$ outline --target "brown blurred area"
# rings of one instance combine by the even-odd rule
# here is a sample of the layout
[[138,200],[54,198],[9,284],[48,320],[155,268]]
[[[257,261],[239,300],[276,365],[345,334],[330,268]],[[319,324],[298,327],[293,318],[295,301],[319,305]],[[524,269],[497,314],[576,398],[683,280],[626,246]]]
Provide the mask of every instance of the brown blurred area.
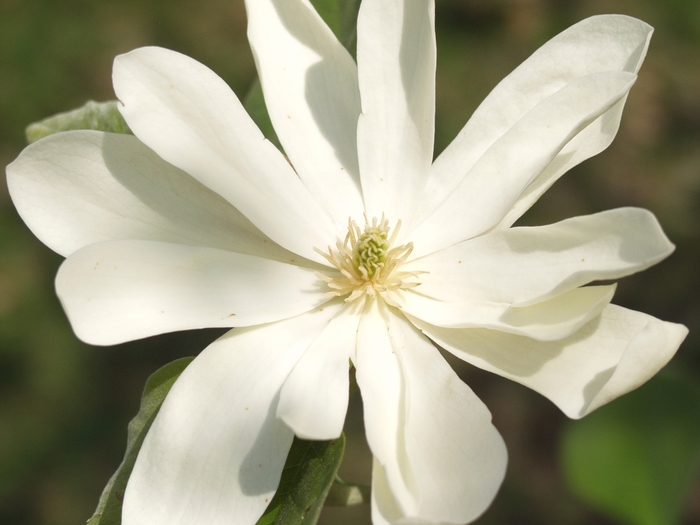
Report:
[[[621,13],[641,18],[656,28],[649,54],[629,98],[618,137],[608,150],[571,171],[524,217],[521,224],[543,224],[619,206],[639,206],[653,211],[678,249],[672,257],[656,267],[621,281],[613,302],[688,326],[692,332],[670,365],[700,378],[700,15],[700,1],[685,0],[435,0],[438,47],[436,154],[448,144],[492,87],[549,38],[583,18],[600,13]],[[92,348],[75,340],[53,291],[53,277],[61,260],[33,237],[14,211],[4,184],[0,184],[0,522],[4,525],[58,525],[82,523],[91,515],[104,484],[122,459],[128,421],[137,411],[142,387],[148,375],[170,360],[199,351],[221,332],[207,331],[168,335],[114,347]],[[82,105],[87,99],[112,100],[111,65],[114,56],[139,46],[158,45],[184,52],[214,69],[242,98],[256,75],[245,34],[245,14],[241,0],[0,0],[0,166],[10,163],[25,145],[23,127],[44,117]],[[462,377],[488,405],[509,449],[510,463],[505,485],[491,509],[477,523],[481,525],[615,525],[576,497],[566,485],[558,460],[559,438],[567,420],[549,401],[521,386],[450,359]],[[355,394],[347,421],[348,450],[341,474],[349,480],[369,482],[371,460],[363,437],[359,395]],[[369,524],[369,507],[324,510],[323,524]],[[700,525],[700,484],[697,480],[686,506],[683,525]]]

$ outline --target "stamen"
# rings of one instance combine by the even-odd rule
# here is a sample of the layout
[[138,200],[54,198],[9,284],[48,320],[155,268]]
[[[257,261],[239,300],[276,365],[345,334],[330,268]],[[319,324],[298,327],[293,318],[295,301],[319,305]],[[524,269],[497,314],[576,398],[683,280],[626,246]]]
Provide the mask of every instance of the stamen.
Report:
[[335,250],[328,246],[328,251],[324,252],[314,247],[315,251],[321,255],[340,272],[341,276],[331,276],[317,272],[317,276],[329,285],[330,291],[326,292],[327,296],[348,296],[345,300],[350,302],[364,295],[374,298],[379,295],[390,305],[399,306],[391,293],[403,289],[415,288],[421,283],[415,280],[421,271],[404,272],[398,270],[407,261],[413,249],[413,243],[393,247],[401,226],[400,219],[389,236],[390,229],[389,222],[383,214],[380,221],[374,216],[370,222],[365,214],[364,232],[352,219],[348,219],[348,232],[343,243],[337,241]]

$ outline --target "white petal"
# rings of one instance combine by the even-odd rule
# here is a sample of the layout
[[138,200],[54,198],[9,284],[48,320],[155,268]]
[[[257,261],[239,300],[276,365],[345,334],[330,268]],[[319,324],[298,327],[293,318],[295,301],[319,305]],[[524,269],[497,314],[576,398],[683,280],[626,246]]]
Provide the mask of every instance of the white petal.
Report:
[[611,301],[615,290],[614,286],[591,286],[573,289],[548,300],[530,306],[514,307],[506,304],[463,302],[445,302],[410,292],[404,295],[405,300],[401,310],[408,315],[437,326],[452,328],[488,328],[530,337],[541,340],[556,340],[569,336],[602,311]]
[[328,300],[319,290],[322,285],[313,270],[266,259],[214,249],[148,241],[113,241],[88,246],[70,256],[59,269],[56,280],[57,293],[78,337],[91,344],[108,345],[172,331],[209,327],[247,326],[275,321],[294,316],[312,309]]
[[483,233],[501,221],[523,191],[550,163],[568,142],[603,113],[609,109],[627,93],[636,79],[635,74],[624,72],[608,72],[591,75],[575,80],[538,104],[507,131],[479,158],[467,175],[440,206],[409,235],[415,245],[415,256],[432,252]]
[[396,353],[400,361],[404,380],[405,428],[405,448],[411,465],[419,495],[419,505],[415,517],[434,523],[465,523],[475,519],[486,510],[497,493],[505,474],[507,455],[504,442],[491,422],[491,414],[482,402],[458,377],[433,345],[401,316],[389,314],[389,333]]
[[287,423],[301,439],[328,440],[337,438],[341,434],[347,410],[349,393],[349,363],[355,352],[357,331],[363,304],[360,300],[346,304],[308,349],[287,378],[281,390],[277,416]]
[[639,208],[620,208],[591,215],[572,218],[550,225],[535,227],[522,227],[496,231],[461,243],[406,264],[402,269],[409,271],[421,270],[429,272],[420,276],[421,286],[415,289],[423,295],[447,302],[476,302],[480,301],[522,306],[535,303],[596,280],[614,279],[643,270],[659,262],[672,253],[674,246],[666,237],[653,214]]
[[103,241],[133,239],[152,240],[213,247],[285,261],[294,256],[268,239],[229,203],[182,171],[167,163],[133,136],[101,133],[96,131],[71,131],[52,135],[26,148],[14,162],[7,167],[8,184],[13,201],[23,219],[38,238],[56,252],[66,256],[87,245]]
[[362,395],[366,436],[372,453],[386,470],[385,475],[398,508],[403,516],[415,514],[418,503],[413,474],[403,445],[405,438],[405,414],[402,396],[404,388],[400,364],[395,353],[389,336],[386,317],[388,313],[386,308],[376,300],[368,301],[358,329],[356,356],[354,363],[356,367],[356,379]]
[[402,219],[405,224],[409,223],[421,198],[432,160],[434,132],[435,78],[436,50],[434,24],[434,0],[391,1],[379,0],[364,0],[361,5],[358,21],[358,62],[362,112],[358,126],[358,150],[362,183],[366,209],[370,218],[385,213],[390,220]]
[[340,227],[346,227],[349,216],[356,217],[363,209],[357,154],[356,134],[360,105],[356,63],[307,0],[247,0],[248,34],[262,84],[267,108],[278,136],[297,173],[315,198]]
[[[625,71],[636,74],[645,56],[653,29],[640,20],[620,15],[603,15],[589,18],[573,26],[549,41],[500,83],[483,102],[460,133],[435,162],[426,188],[424,205],[427,210],[433,210],[454,189],[486,150],[526,113],[545,98],[575,79],[598,72],[611,71]],[[626,97],[622,99],[567,144],[546,170],[527,189],[504,220],[504,225],[510,225],[560,176],[572,167],[606,148],[615,136]]]
[[612,142],[618,130],[627,95],[625,95],[621,100],[587,127],[567,144],[543,171],[528,186],[518,198],[513,206],[495,228],[508,228],[514,223],[565,173],[575,166],[606,149]]
[[230,202],[263,232],[280,245],[311,260],[326,262],[313,250],[313,246],[324,246],[338,234],[331,220],[312,197],[281,153],[264,137],[225,82],[207,67],[188,57],[165,49],[151,47],[138,49],[115,59],[113,76],[115,91],[121,103],[120,110],[135,135],[165,160],[183,170]]
[[390,488],[385,471],[375,456],[372,464],[371,499],[372,525],[389,525],[403,519],[404,515]]
[[463,523],[474,519],[485,510],[495,495],[505,473],[506,453],[502,439],[492,425],[489,411],[450,368],[434,346],[403,318],[382,306],[370,305],[360,324],[356,361],[357,377],[364,403],[367,438],[376,460],[373,477],[373,522],[380,523]]
[[687,334],[685,326],[661,321],[645,314],[610,304],[600,316],[592,320],[572,336],[559,341],[543,342],[525,337],[484,329],[453,329],[439,328],[419,321],[415,322],[424,333],[443,347],[471,364],[521,383],[546,396],[571,418],[579,418],[613,399],[638,387],[660,370],[674,354]]
[[127,486],[123,510],[123,525],[221,525],[254,523],[264,510],[275,492],[293,435],[292,431],[275,416],[277,397],[283,381],[303,352],[336,312],[338,308],[326,308],[324,312],[317,311],[292,319],[261,327],[231,331],[204,350],[181,375],[166,398],[143,444]]

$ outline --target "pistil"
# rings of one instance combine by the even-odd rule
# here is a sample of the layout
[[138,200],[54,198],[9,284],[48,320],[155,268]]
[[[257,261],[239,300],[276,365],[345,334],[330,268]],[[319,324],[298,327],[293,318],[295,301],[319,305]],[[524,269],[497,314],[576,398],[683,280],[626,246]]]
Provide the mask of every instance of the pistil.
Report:
[[403,272],[399,269],[407,260],[413,249],[412,243],[394,247],[394,242],[402,225],[400,219],[390,236],[389,221],[382,215],[381,221],[374,217],[371,222],[365,217],[364,231],[350,218],[348,222],[348,232],[343,242],[338,241],[334,250],[329,245],[327,253],[315,248],[314,249],[340,271],[340,276],[332,276],[317,272],[317,276],[328,284],[330,290],[325,295],[341,297],[347,295],[345,300],[349,302],[365,295],[373,298],[379,295],[390,305],[399,306],[396,300],[396,294],[392,293],[402,289],[412,288],[421,284],[416,279],[421,272]]

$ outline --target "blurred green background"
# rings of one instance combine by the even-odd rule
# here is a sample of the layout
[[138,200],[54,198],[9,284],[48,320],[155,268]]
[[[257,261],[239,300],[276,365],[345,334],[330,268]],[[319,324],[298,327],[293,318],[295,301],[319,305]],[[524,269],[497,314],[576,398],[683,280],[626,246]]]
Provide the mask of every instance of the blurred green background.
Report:
[[[569,422],[549,401],[520,386],[452,361],[458,371],[489,407],[510,451],[510,465],[504,486],[493,506],[477,524],[700,525],[700,298],[700,1],[688,0],[437,0],[438,78],[436,153],[442,150],[491,88],[548,38],[587,16],[602,13],[623,13],[639,17],[657,28],[649,55],[629,99],[618,138],[607,151],[567,174],[522,221],[527,224],[541,224],[619,206],[639,206],[653,210],[678,248],[673,257],[656,267],[621,282],[614,302],[689,326],[691,333],[670,365],[648,385],[579,422]],[[15,212],[4,184],[0,184],[0,522],[4,525],[60,525],[84,523],[91,514],[104,484],[122,459],[128,420],[136,413],[143,384],[150,373],[176,357],[194,354],[219,334],[215,330],[169,335],[115,347],[93,348],[76,341],[53,293],[53,277],[61,259],[34,239]],[[24,126],[44,117],[82,105],[87,99],[113,100],[110,76],[113,56],[142,45],[160,45],[186,53],[213,68],[242,98],[256,75],[245,35],[243,0],[0,0],[0,166],[10,163],[25,145]],[[341,474],[351,480],[369,482],[370,458],[362,435],[360,401],[355,395],[348,418],[348,450]],[[324,510],[323,524],[369,524],[369,507]]]

